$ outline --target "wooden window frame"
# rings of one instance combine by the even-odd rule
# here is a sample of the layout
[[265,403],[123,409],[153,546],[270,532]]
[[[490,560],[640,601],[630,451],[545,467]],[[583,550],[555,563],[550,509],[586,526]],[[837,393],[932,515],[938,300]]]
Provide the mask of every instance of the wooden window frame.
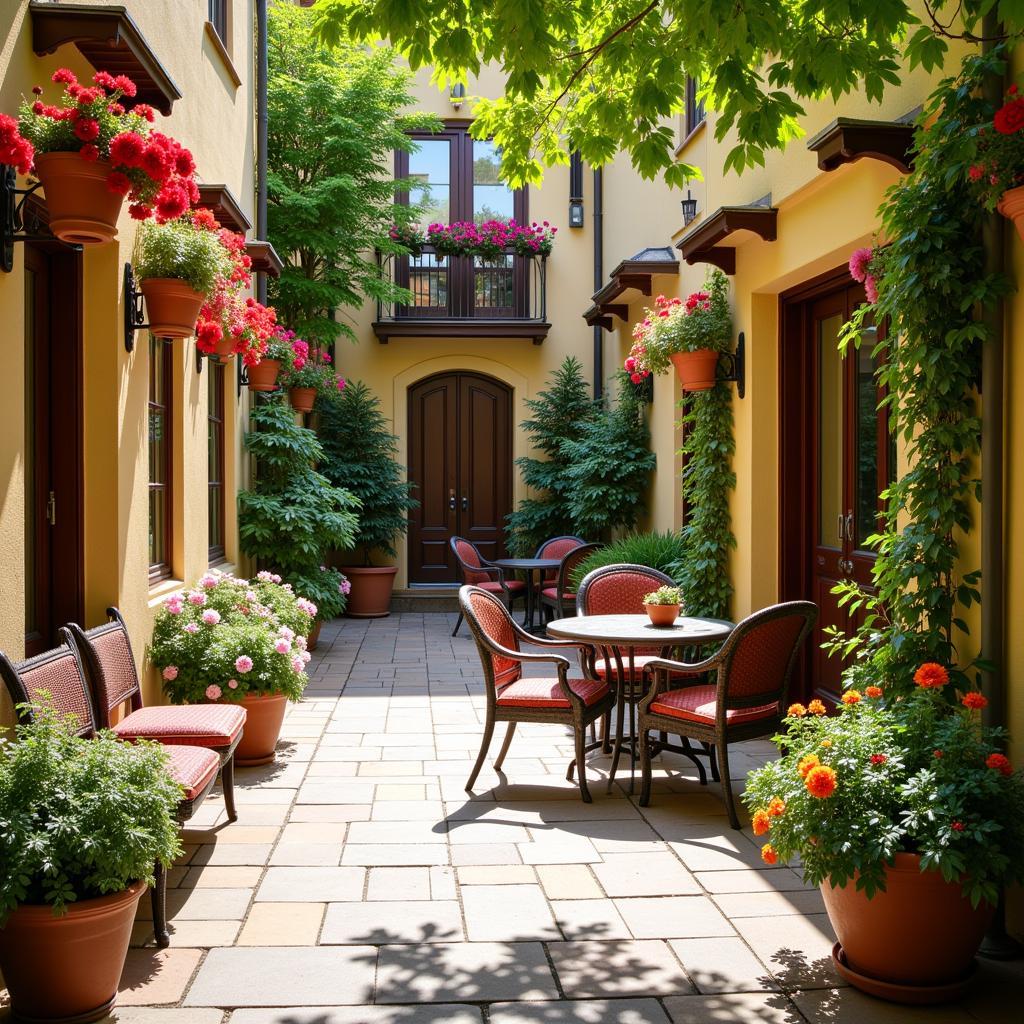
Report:
[[[163,483],[153,483],[151,465],[149,473],[148,493],[158,490],[164,494],[164,551],[166,560],[149,564],[148,576],[151,584],[171,578],[173,574],[170,560],[173,556],[173,517],[174,513],[173,496],[174,447],[173,443],[174,417],[173,401],[174,397],[174,351],[170,340],[151,335],[149,393],[147,407],[147,420],[158,411],[164,422]],[[161,360],[164,390],[162,403],[154,400],[156,357]]]
[[229,44],[231,24],[231,0],[208,0],[208,20],[226,49],[230,50]]
[[696,78],[687,75],[685,93],[684,142],[706,122],[706,111],[703,101],[699,101],[697,97],[698,88]]
[[[213,467],[208,464],[208,559],[210,566],[226,561],[225,535],[226,515],[226,490],[224,477],[226,468],[225,434],[226,424],[225,380],[225,365],[209,361],[210,381],[210,399],[217,398],[216,404],[212,400],[208,406],[208,430],[213,432],[216,457],[220,471],[220,479],[215,479],[212,471]],[[211,514],[215,508],[219,511],[220,534],[219,543],[214,542]]]

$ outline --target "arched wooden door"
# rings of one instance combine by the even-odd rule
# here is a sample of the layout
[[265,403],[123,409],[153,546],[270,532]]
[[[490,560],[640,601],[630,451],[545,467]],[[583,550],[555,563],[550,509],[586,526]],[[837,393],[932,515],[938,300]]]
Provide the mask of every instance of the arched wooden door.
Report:
[[512,488],[512,415],[511,388],[493,378],[471,373],[453,372],[428,377],[409,388],[409,471],[420,506],[410,514],[409,545],[409,580],[412,585],[451,585],[462,581],[450,552],[449,539],[457,534],[475,543],[485,558],[497,558],[505,555],[504,536],[505,519],[511,510]]

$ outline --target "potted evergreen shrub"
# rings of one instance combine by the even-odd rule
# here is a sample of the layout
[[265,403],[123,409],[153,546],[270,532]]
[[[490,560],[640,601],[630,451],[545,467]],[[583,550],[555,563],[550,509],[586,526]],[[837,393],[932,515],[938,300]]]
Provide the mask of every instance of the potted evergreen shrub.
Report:
[[[129,197],[132,218],[144,221],[155,214],[162,222],[181,217],[198,198],[192,154],[173,139],[153,129],[154,111],[143,103],[126,110],[119,100],[136,96],[136,85],[124,75],[113,76],[104,70],[94,73],[92,86],[79,83],[73,72],[63,67],[54,72],[51,81],[65,86],[60,106],[43,102],[41,86],[34,87],[35,101],[22,105],[16,127],[18,164],[24,169],[34,150],[34,170],[44,187],[52,234],[70,244],[94,245],[112,241],[117,236],[117,221],[124,198]],[[9,123],[3,132],[11,134]]]
[[343,553],[359,553],[362,564],[346,563],[341,569],[351,584],[346,614],[355,617],[381,617],[389,614],[390,598],[397,567],[393,565],[373,565],[373,556],[396,557],[395,539],[407,530],[409,511],[418,505],[411,495],[412,484],[404,478],[403,468],[396,462],[397,439],[389,430],[378,399],[364,382],[356,381],[348,384],[334,402],[326,403],[321,415],[320,431],[325,456],[321,468],[332,483],[349,491],[359,501],[359,524],[349,543],[336,548]]
[[270,571],[262,571],[252,580],[239,579],[229,574],[209,571],[194,587],[169,595],[156,615],[149,657],[160,673],[166,695],[173,704],[225,701],[242,704],[246,711],[244,731],[235,753],[236,764],[248,766],[272,762],[288,700],[299,701],[308,680],[304,670],[309,660],[306,637],[311,630],[318,610],[314,603]]
[[282,396],[258,405],[252,412],[253,430],[246,435],[245,446],[257,461],[255,489],[239,493],[239,527],[241,550],[281,577],[318,607],[317,624],[343,612],[349,583],[339,571],[326,565],[328,551],[351,548],[356,534],[358,500],[350,491],[336,486],[313,467],[324,459],[324,451],[314,432],[297,424],[290,406]]
[[946,1001],[962,994],[972,975],[972,962],[1003,885],[1024,879],[1024,782],[1002,752],[1004,731],[981,726],[979,713],[988,701],[974,689],[955,690],[946,667],[930,662],[919,667],[909,688],[895,680],[880,686],[869,681],[882,676],[868,662],[849,676],[838,715],[828,716],[821,701],[789,706],[783,735],[776,737],[782,757],[750,773],[744,800],[752,811],[753,833],[770,839],[761,852],[769,865],[799,856],[805,880],[819,885],[838,939],[833,955],[837,969],[852,984],[881,998],[910,1003]]
[[90,740],[79,738],[52,707],[34,707],[32,724],[18,725],[13,740],[0,744],[0,970],[8,987],[14,1019],[94,1021],[106,1016],[114,1004],[139,898],[154,881],[154,867],[158,862],[168,869],[181,850],[175,812],[183,792],[166,771],[166,755],[158,744],[126,744],[107,731]]
[[663,373],[671,363],[675,367],[684,391],[706,390],[715,386],[719,353],[729,351],[732,341],[731,317],[728,302],[728,279],[717,268],[708,275],[704,290],[693,293],[684,300],[658,296],[654,307],[645,310],[643,318],[635,327],[633,333],[634,342],[624,365],[634,383],[639,383],[652,373]]
[[144,222],[138,235],[135,274],[145,298],[150,332],[160,337],[185,338],[193,335],[202,306],[213,292],[219,278],[230,274],[230,265],[226,251],[204,218],[183,217],[163,223]]

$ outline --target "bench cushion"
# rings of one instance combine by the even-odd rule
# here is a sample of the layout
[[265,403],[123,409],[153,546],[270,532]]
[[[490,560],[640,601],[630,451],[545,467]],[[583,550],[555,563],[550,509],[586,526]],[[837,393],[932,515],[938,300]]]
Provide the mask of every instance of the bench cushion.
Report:
[[[570,709],[569,700],[563,695],[557,678],[523,678],[502,689],[498,695],[496,702],[498,706],[561,709],[566,710]],[[589,706],[597,702],[608,693],[608,685],[602,681],[570,677],[567,681],[571,689]]]
[[201,795],[216,775],[220,765],[220,759],[213,750],[205,747],[173,745],[167,747],[167,753],[169,758],[168,769],[172,778],[185,789],[184,799],[190,801]]
[[[714,724],[716,709],[716,689],[713,685],[681,688],[660,694],[650,707],[650,713],[706,724]],[[726,721],[731,724],[737,724],[778,715],[778,704],[771,704],[739,709],[731,709],[726,712]]]
[[246,712],[241,706],[229,704],[204,704],[198,705],[144,707],[131,713],[112,728],[121,739],[146,739],[170,745],[177,744],[214,748],[229,747],[240,736],[245,720]]

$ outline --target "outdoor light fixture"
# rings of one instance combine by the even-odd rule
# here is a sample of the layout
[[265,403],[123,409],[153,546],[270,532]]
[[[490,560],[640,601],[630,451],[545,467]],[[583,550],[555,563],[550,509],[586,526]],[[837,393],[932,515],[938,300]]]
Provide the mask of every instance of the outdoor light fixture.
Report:
[[569,214],[568,223],[570,228],[582,228],[584,225],[584,214],[583,199],[574,198],[569,201]]
[[685,200],[681,200],[681,204],[684,226],[689,225],[695,219],[697,211],[697,200],[691,197],[690,189]]
[[466,94],[465,85],[462,83],[457,83],[450,88],[450,100],[452,107],[456,110],[460,109]]
[[583,164],[581,155],[578,150],[573,150],[570,154],[569,177],[569,214],[568,221],[569,227],[579,229],[584,227],[583,177]]

